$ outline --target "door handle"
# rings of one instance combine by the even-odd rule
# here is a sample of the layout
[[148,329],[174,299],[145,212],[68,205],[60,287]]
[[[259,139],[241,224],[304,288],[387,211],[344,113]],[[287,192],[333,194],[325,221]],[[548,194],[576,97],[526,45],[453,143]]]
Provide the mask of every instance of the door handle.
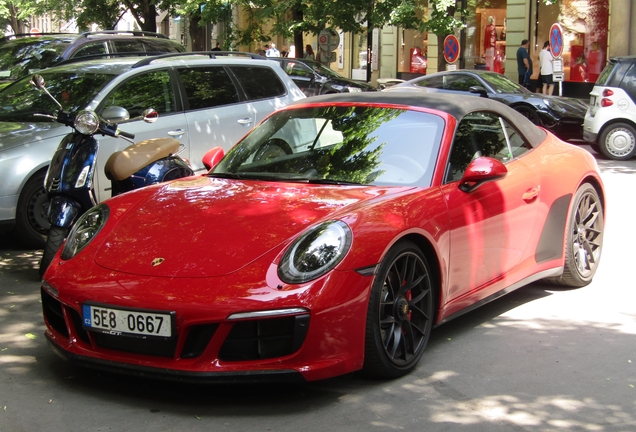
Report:
[[249,125],[254,121],[250,118],[245,118],[237,120],[238,123],[242,125]]
[[177,138],[177,139],[182,137],[185,134],[185,130],[181,129],[177,129],[177,130],[168,131],[167,134],[172,137]]
[[526,202],[531,202],[535,200],[538,196],[540,191],[540,187],[536,186],[538,187],[533,187],[527,190],[523,195],[522,199]]

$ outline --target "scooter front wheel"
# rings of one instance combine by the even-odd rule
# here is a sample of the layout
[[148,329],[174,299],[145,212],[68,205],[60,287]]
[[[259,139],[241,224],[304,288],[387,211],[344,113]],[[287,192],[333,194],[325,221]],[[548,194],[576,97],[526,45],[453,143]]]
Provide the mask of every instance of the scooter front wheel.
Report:
[[46,244],[40,264],[39,274],[42,276],[50,264],[53,258],[61,246],[68,234],[70,228],[56,226],[52,225],[49,230]]

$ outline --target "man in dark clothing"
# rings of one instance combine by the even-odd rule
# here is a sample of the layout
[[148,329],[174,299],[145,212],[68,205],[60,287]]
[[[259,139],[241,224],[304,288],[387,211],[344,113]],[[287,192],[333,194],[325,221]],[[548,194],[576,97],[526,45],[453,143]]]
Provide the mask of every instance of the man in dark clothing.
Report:
[[525,86],[527,81],[529,82],[529,78],[528,71],[530,74],[532,73],[529,54],[528,51],[529,41],[525,39],[521,41],[521,45],[518,49],[516,54],[517,58],[519,85]]
[[212,51],[220,51],[222,50],[220,46],[220,43],[217,42],[215,48],[212,49]]

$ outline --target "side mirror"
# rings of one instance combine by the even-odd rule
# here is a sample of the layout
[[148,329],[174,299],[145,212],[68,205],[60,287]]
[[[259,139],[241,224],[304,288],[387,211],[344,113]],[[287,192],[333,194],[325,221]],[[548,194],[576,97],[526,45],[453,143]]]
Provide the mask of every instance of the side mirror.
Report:
[[147,123],[152,123],[156,122],[159,117],[159,113],[152,108],[147,109],[142,112],[143,117],[143,121]]
[[225,154],[222,147],[214,147],[206,152],[201,160],[208,171],[218,164]]
[[125,108],[117,106],[109,106],[102,111],[101,117],[105,120],[110,123],[119,123],[124,121],[129,120],[130,116],[129,112]]
[[487,92],[485,88],[481,86],[472,86],[469,88],[469,92],[479,94],[480,97],[488,98]]
[[479,157],[470,162],[463,175],[459,185],[460,190],[464,192],[469,193],[473,191],[482,184],[486,182],[496,180],[505,176],[508,172],[506,166],[501,162],[495,159],[487,157]]
[[45,88],[45,83],[44,79],[41,75],[37,74],[33,75],[30,81],[31,85],[32,85],[36,88],[42,90]]

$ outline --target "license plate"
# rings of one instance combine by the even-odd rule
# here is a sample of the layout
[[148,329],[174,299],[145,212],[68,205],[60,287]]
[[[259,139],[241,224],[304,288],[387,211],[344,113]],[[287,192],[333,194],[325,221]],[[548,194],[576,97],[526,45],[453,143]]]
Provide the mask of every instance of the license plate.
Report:
[[150,336],[172,337],[172,314],[160,312],[149,312],[128,310],[85,304],[83,306],[83,326],[89,330],[93,330],[115,334],[128,334]]

